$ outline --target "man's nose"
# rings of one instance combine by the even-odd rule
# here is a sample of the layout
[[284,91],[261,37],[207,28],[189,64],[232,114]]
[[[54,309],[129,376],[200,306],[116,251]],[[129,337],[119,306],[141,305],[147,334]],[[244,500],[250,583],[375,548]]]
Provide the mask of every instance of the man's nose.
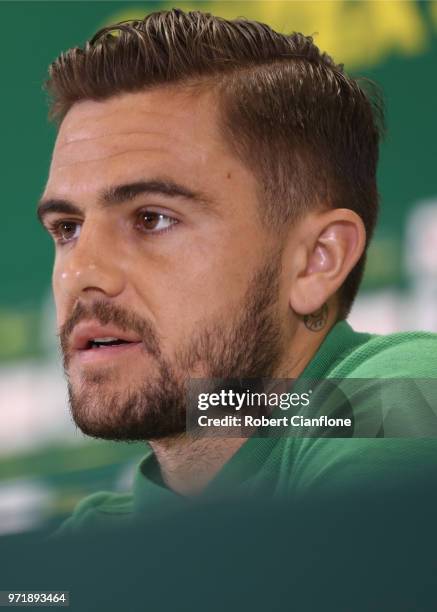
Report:
[[77,298],[85,294],[97,292],[106,297],[115,297],[123,291],[125,284],[122,262],[123,258],[118,254],[117,243],[111,228],[89,224],[85,221],[82,226],[80,234],[75,243],[70,248],[69,252],[63,257],[56,275],[57,286],[70,297]]

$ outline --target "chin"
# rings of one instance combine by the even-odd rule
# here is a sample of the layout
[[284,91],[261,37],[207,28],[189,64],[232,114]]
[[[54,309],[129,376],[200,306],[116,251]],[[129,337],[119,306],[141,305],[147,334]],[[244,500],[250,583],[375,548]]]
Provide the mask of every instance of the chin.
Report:
[[94,375],[95,380],[82,381],[77,385],[70,380],[68,389],[72,416],[76,424],[83,433],[93,437],[111,440],[148,440],[166,437],[184,432],[186,428],[186,399],[184,387],[170,377],[149,378],[145,384],[143,378],[135,384],[133,376],[128,384],[118,378],[108,378],[99,372]]

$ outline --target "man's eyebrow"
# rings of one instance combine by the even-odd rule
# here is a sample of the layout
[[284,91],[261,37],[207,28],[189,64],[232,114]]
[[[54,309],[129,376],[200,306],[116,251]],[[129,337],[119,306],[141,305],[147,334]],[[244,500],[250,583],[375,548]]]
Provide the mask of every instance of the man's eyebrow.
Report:
[[[214,209],[214,202],[209,198],[200,192],[194,191],[172,181],[162,180],[151,180],[149,181],[138,181],[130,183],[115,185],[105,189],[99,197],[99,201],[102,206],[110,206],[120,204],[132,200],[138,196],[143,194],[162,195],[169,197],[178,197],[193,201],[205,207]],[[41,199],[37,208],[37,215],[42,224],[46,215],[50,213],[61,213],[79,215],[83,213],[80,207],[65,199],[49,198],[47,199]]]
[[213,206],[211,200],[204,194],[192,190],[175,182],[166,180],[152,180],[148,181],[140,181],[112,186],[104,190],[100,200],[103,205],[107,205],[120,204],[127,201],[132,200],[139,195],[147,194],[158,195],[163,195],[169,197],[179,197],[193,201],[207,207]]
[[37,217],[42,224],[46,215],[50,213],[60,213],[78,215],[82,214],[82,210],[77,206],[68,200],[51,198],[40,200],[37,207]]

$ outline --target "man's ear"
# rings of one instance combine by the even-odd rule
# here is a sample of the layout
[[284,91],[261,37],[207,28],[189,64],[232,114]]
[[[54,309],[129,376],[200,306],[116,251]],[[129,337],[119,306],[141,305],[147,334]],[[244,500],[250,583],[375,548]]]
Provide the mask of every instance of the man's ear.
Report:
[[298,265],[294,267],[294,281],[290,290],[290,305],[296,314],[303,315],[311,314],[319,309],[339,290],[348,275],[360,258],[365,248],[366,238],[366,233],[363,221],[354,211],[347,209],[332,209],[327,211],[311,213],[301,221],[296,237],[299,243],[296,247],[299,254],[295,261]]

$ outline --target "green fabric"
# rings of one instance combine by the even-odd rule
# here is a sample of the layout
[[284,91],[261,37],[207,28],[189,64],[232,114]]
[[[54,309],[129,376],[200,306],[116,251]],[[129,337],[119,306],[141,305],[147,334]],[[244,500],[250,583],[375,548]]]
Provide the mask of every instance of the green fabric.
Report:
[[[401,438],[252,437],[245,442],[198,497],[184,498],[166,488],[160,477],[159,467],[150,449],[138,467],[132,494],[97,493],[83,500],[62,527],[61,533],[105,526],[121,525],[135,517],[145,518],[163,515],[181,506],[186,507],[202,499],[246,496],[250,494],[271,498],[303,499],[309,495],[326,496],[368,490],[374,495],[383,495],[389,490],[418,479],[437,479],[437,438],[428,438],[425,422],[421,432],[423,437]],[[437,379],[437,335],[423,332],[412,332],[381,336],[354,332],[344,320],[334,326],[303,373],[301,379],[382,379]],[[408,416],[414,424],[414,413]],[[435,395],[433,405],[437,403]]]

